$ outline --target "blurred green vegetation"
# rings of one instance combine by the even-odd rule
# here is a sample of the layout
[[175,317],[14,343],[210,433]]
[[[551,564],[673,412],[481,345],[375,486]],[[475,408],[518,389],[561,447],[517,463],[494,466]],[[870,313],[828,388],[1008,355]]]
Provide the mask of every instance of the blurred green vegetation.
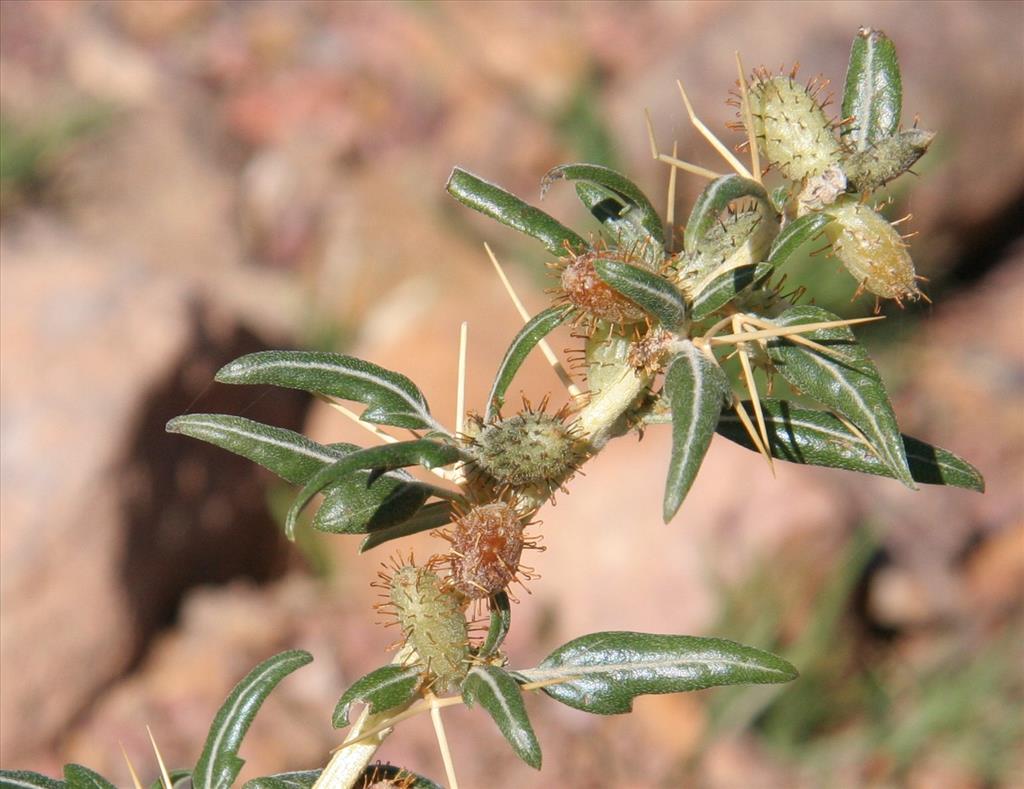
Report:
[[1010,785],[1016,750],[1024,735],[1024,682],[1018,661],[1024,630],[1019,623],[991,636],[941,627],[913,636],[931,640],[926,658],[910,658],[898,640],[907,634],[879,634],[857,612],[857,602],[878,546],[869,529],[860,527],[850,538],[834,568],[815,589],[812,573],[784,571],[767,564],[733,587],[723,589],[723,607],[716,633],[778,653],[799,667],[801,679],[786,686],[721,690],[711,700],[708,742],[748,729],[773,752],[819,786],[831,785],[838,764],[858,765],[872,771],[871,780],[900,783],[914,765],[936,756],[990,786]]

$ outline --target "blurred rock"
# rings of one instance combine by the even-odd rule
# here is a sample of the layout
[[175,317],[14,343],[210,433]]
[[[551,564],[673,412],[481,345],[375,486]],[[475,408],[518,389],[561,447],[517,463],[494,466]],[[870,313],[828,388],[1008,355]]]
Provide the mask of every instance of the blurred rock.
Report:
[[249,414],[284,426],[299,427],[308,403],[306,397],[290,391],[262,399],[237,388],[219,387],[206,394],[214,370],[233,357],[268,344],[223,313],[206,313],[181,280],[124,262],[52,222],[31,218],[18,227],[8,225],[0,245],[0,322],[5,373],[0,386],[3,401],[2,612],[0,619],[4,688],[0,737],[5,765],[49,741],[108,683],[131,665],[152,632],[170,621],[183,591],[195,583],[221,581],[239,575],[264,579],[283,569],[285,556],[279,531],[261,500],[261,474],[250,464],[163,431],[165,422],[199,400],[207,410]]

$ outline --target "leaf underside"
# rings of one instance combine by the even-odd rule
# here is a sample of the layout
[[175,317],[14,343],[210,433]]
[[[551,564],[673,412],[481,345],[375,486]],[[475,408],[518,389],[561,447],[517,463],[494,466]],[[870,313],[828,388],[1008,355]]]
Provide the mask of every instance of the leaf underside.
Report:
[[468,707],[478,704],[486,710],[518,756],[535,769],[540,769],[542,759],[540,746],[528,718],[519,685],[511,674],[497,667],[484,664],[472,667],[462,685],[463,698]]

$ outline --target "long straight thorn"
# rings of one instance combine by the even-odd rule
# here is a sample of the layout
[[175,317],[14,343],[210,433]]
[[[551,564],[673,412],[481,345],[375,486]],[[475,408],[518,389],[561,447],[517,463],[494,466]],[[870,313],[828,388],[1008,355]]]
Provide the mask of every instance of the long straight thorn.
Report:
[[754,178],[746,168],[733,154],[696,115],[681,82],[677,79],[677,84],[690,120],[692,124],[711,145],[730,165],[739,175],[749,179]]
[[143,786],[122,742],[121,745],[121,749],[131,777],[134,789],[143,789]]
[[744,125],[747,131],[748,140],[751,157],[751,169],[755,180],[761,184],[761,171],[758,148],[753,126],[748,89],[744,69],[739,51],[736,51],[735,55],[738,72],[741,96],[741,112]]
[[659,156],[657,145],[654,132],[653,125],[649,110],[645,108],[644,110],[646,126],[652,155],[652,159],[657,160]]
[[[576,399],[582,397],[582,392],[572,379],[545,339],[539,341],[538,346],[560,380],[566,388],[571,398]],[[522,320],[525,324],[532,318],[522,303],[489,245],[485,242],[484,247],[500,279]]]
[[706,168],[685,161],[666,154],[658,154],[656,160],[669,164],[674,168],[712,180],[721,177],[721,174]]
[[734,408],[741,423],[747,432],[758,451],[769,463],[772,468],[771,457],[766,446],[762,442],[761,438],[756,430],[740,400],[737,399],[734,404]]
[[458,789],[458,783],[450,750],[448,744],[443,723],[440,712],[440,707],[435,703],[436,699],[428,690],[426,699],[430,704],[430,714],[450,789]]
[[153,750],[157,760],[164,789],[172,789],[172,783],[161,754],[151,730],[147,724],[146,728]]
[[[763,443],[766,448],[769,444],[766,426],[755,381],[746,348],[742,345],[737,345],[737,351],[746,385],[750,394],[757,424]],[[734,324],[739,334],[743,328],[741,316],[737,315],[734,320]],[[773,461],[770,454],[766,452],[766,458],[773,475],[775,474]]]
[[468,322],[463,320],[460,327],[457,390],[455,429],[457,435],[462,433],[465,409],[466,356],[467,358]]
[[[666,218],[668,227],[669,237],[669,251],[672,251],[674,236],[675,204],[675,200],[677,173],[677,168],[673,167],[670,170],[668,186]],[[678,151],[678,142],[674,140],[672,157],[677,159]]]

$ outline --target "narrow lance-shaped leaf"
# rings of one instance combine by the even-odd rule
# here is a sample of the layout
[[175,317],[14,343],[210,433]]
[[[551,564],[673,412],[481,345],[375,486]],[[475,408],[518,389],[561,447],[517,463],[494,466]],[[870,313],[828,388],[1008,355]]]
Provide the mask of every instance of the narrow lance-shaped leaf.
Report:
[[217,714],[211,727],[202,753],[193,773],[193,785],[195,789],[230,789],[245,761],[237,755],[243,738],[259,709],[270,693],[284,677],[312,661],[312,656],[307,652],[300,650],[290,650],[274,656],[254,668],[233,690]]
[[733,174],[712,180],[694,203],[684,234],[684,249],[689,253],[694,253],[710,229],[718,222],[721,215],[732,202],[740,198],[749,197],[761,203],[765,210],[774,215],[775,210],[764,187],[752,180]]
[[68,789],[117,789],[115,785],[96,772],[81,765],[72,763],[64,766],[64,778]]
[[653,272],[619,260],[602,258],[594,259],[594,270],[604,282],[658,320],[666,329],[675,330],[686,319],[686,302],[683,296],[674,285]]
[[[829,412],[803,408],[782,400],[763,398],[759,401],[765,418],[771,454],[776,458],[796,463],[832,467],[892,478],[896,475],[868,446],[839,419]],[[912,478],[919,483],[953,486],[983,492],[985,482],[977,469],[953,453],[902,434],[902,438]],[[723,436],[753,451],[758,451],[735,414],[723,413],[716,431]],[[749,413],[750,403],[745,403]]]
[[266,425],[242,417],[218,414],[189,414],[174,418],[167,423],[166,430],[171,433],[183,434],[209,443],[246,458],[266,468],[282,479],[294,484],[302,484],[323,467],[336,461],[348,453],[341,449],[329,448],[290,430]]
[[653,242],[649,233],[640,222],[640,211],[628,203],[614,191],[590,182],[581,181],[574,184],[577,196],[593,217],[602,224],[602,237],[613,247],[628,250],[635,250],[635,254],[650,267],[655,267],[663,261],[665,254],[664,246]]
[[322,772],[321,768],[312,770],[295,771],[251,779],[244,784],[242,789],[313,789]]
[[332,722],[335,728],[349,725],[349,713],[352,705],[357,702],[370,705],[370,714],[405,706],[415,698],[423,678],[423,669],[419,666],[386,665],[373,671],[359,679],[348,688],[338,701],[332,717]]
[[638,222],[658,249],[664,247],[664,233],[662,221],[657,211],[643,192],[631,181],[623,175],[609,168],[598,165],[581,163],[562,165],[554,168],[545,175],[541,183],[542,199],[553,182],[562,179],[593,184],[611,191],[638,214]]
[[355,452],[318,471],[300,491],[287,516],[284,531],[291,540],[293,536],[298,516],[315,495],[354,472],[366,469],[374,470],[369,479],[371,486],[377,474],[405,466],[420,465],[428,469],[448,465],[462,457],[462,452],[455,446],[424,439],[420,439],[369,448]]
[[670,362],[665,378],[665,393],[669,400],[672,413],[672,451],[663,505],[663,516],[666,523],[676,514],[695,478],[708,448],[724,404],[730,393],[728,380],[718,364],[687,340]]
[[[290,430],[270,426],[237,416],[210,414],[191,414],[172,419],[167,426],[168,431],[200,439],[252,460],[292,484],[304,484],[317,472],[359,449],[355,444],[339,444],[324,446]],[[355,473],[332,485],[312,524],[318,530],[333,533],[364,533],[369,530],[385,528],[411,517],[434,491],[432,487],[416,481],[405,472],[396,471],[372,485],[368,485],[369,471]]]
[[[864,433],[881,460],[894,472],[895,477],[911,488],[915,487],[906,459],[902,439],[889,398],[877,370],[864,349],[856,340],[849,326],[810,331],[802,336],[826,348],[824,352],[798,344],[783,337],[768,341],[768,352],[775,369],[798,390],[847,418]],[[791,308],[772,320],[775,325],[788,327],[803,324],[838,320],[837,316],[818,307],[805,305]]]
[[773,267],[777,267],[786,263],[796,250],[819,233],[830,220],[829,215],[819,212],[811,212],[788,223],[780,232],[773,243],[768,256],[768,263]]
[[0,770],[0,789],[66,789],[67,783],[32,771],[22,771]]
[[542,242],[551,254],[558,256],[566,254],[566,244],[574,251],[582,251],[587,245],[584,239],[546,213],[528,204],[502,188],[460,168],[454,168],[446,186],[448,192],[462,204],[496,220],[507,226],[531,236]]
[[515,375],[532,349],[555,328],[565,322],[571,313],[571,308],[563,306],[555,306],[547,309],[530,319],[516,336],[507,350],[499,366],[495,380],[488,398],[485,419],[490,422],[497,414],[505,399],[505,394]]
[[364,403],[368,406],[359,418],[363,421],[412,429],[446,430],[431,416],[426,399],[413,382],[404,375],[353,357],[327,352],[289,351],[267,351],[246,355],[226,365],[215,375],[218,382],[232,384],[265,384],[297,389]]
[[540,746],[530,723],[522,697],[522,692],[517,682],[508,672],[494,666],[483,664],[471,668],[462,686],[463,699],[469,708],[477,703],[487,711],[515,752],[522,760],[536,769],[540,769],[542,758]]
[[368,535],[360,545],[359,552],[363,553],[373,548],[392,540],[440,527],[450,522],[453,516],[450,502],[442,501],[425,505],[415,515],[404,521],[388,527],[370,531]]
[[738,267],[723,273],[714,279],[696,296],[691,307],[691,318],[696,321],[702,320],[726,305],[745,289],[758,285],[770,276],[773,270],[771,265],[764,263],[758,263]]
[[842,106],[843,118],[853,118],[852,122],[843,128],[842,135],[849,140],[857,151],[863,151],[878,141],[895,133],[899,126],[902,104],[902,83],[895,46],[882,31],[862,27],[852,43]]
[[576,639],[556,649],[536,668],[515,673],[526,682],[560,681],[543,687],[543,692],[568,706],[595,714],[618,714],[631,712],[634,698],[641,695],[692,691],[719,685],[781,683],[796,679],[797,671],[787,661],[764,651],[723,639],[610,631],[590,634]]
[[505,591],[499,593],[492,598],[488,631],[484,641],[479,650],[478,657],[485,660],[497,652],[504,640],[509,630],[511,622],[511,611],[509,597]]

